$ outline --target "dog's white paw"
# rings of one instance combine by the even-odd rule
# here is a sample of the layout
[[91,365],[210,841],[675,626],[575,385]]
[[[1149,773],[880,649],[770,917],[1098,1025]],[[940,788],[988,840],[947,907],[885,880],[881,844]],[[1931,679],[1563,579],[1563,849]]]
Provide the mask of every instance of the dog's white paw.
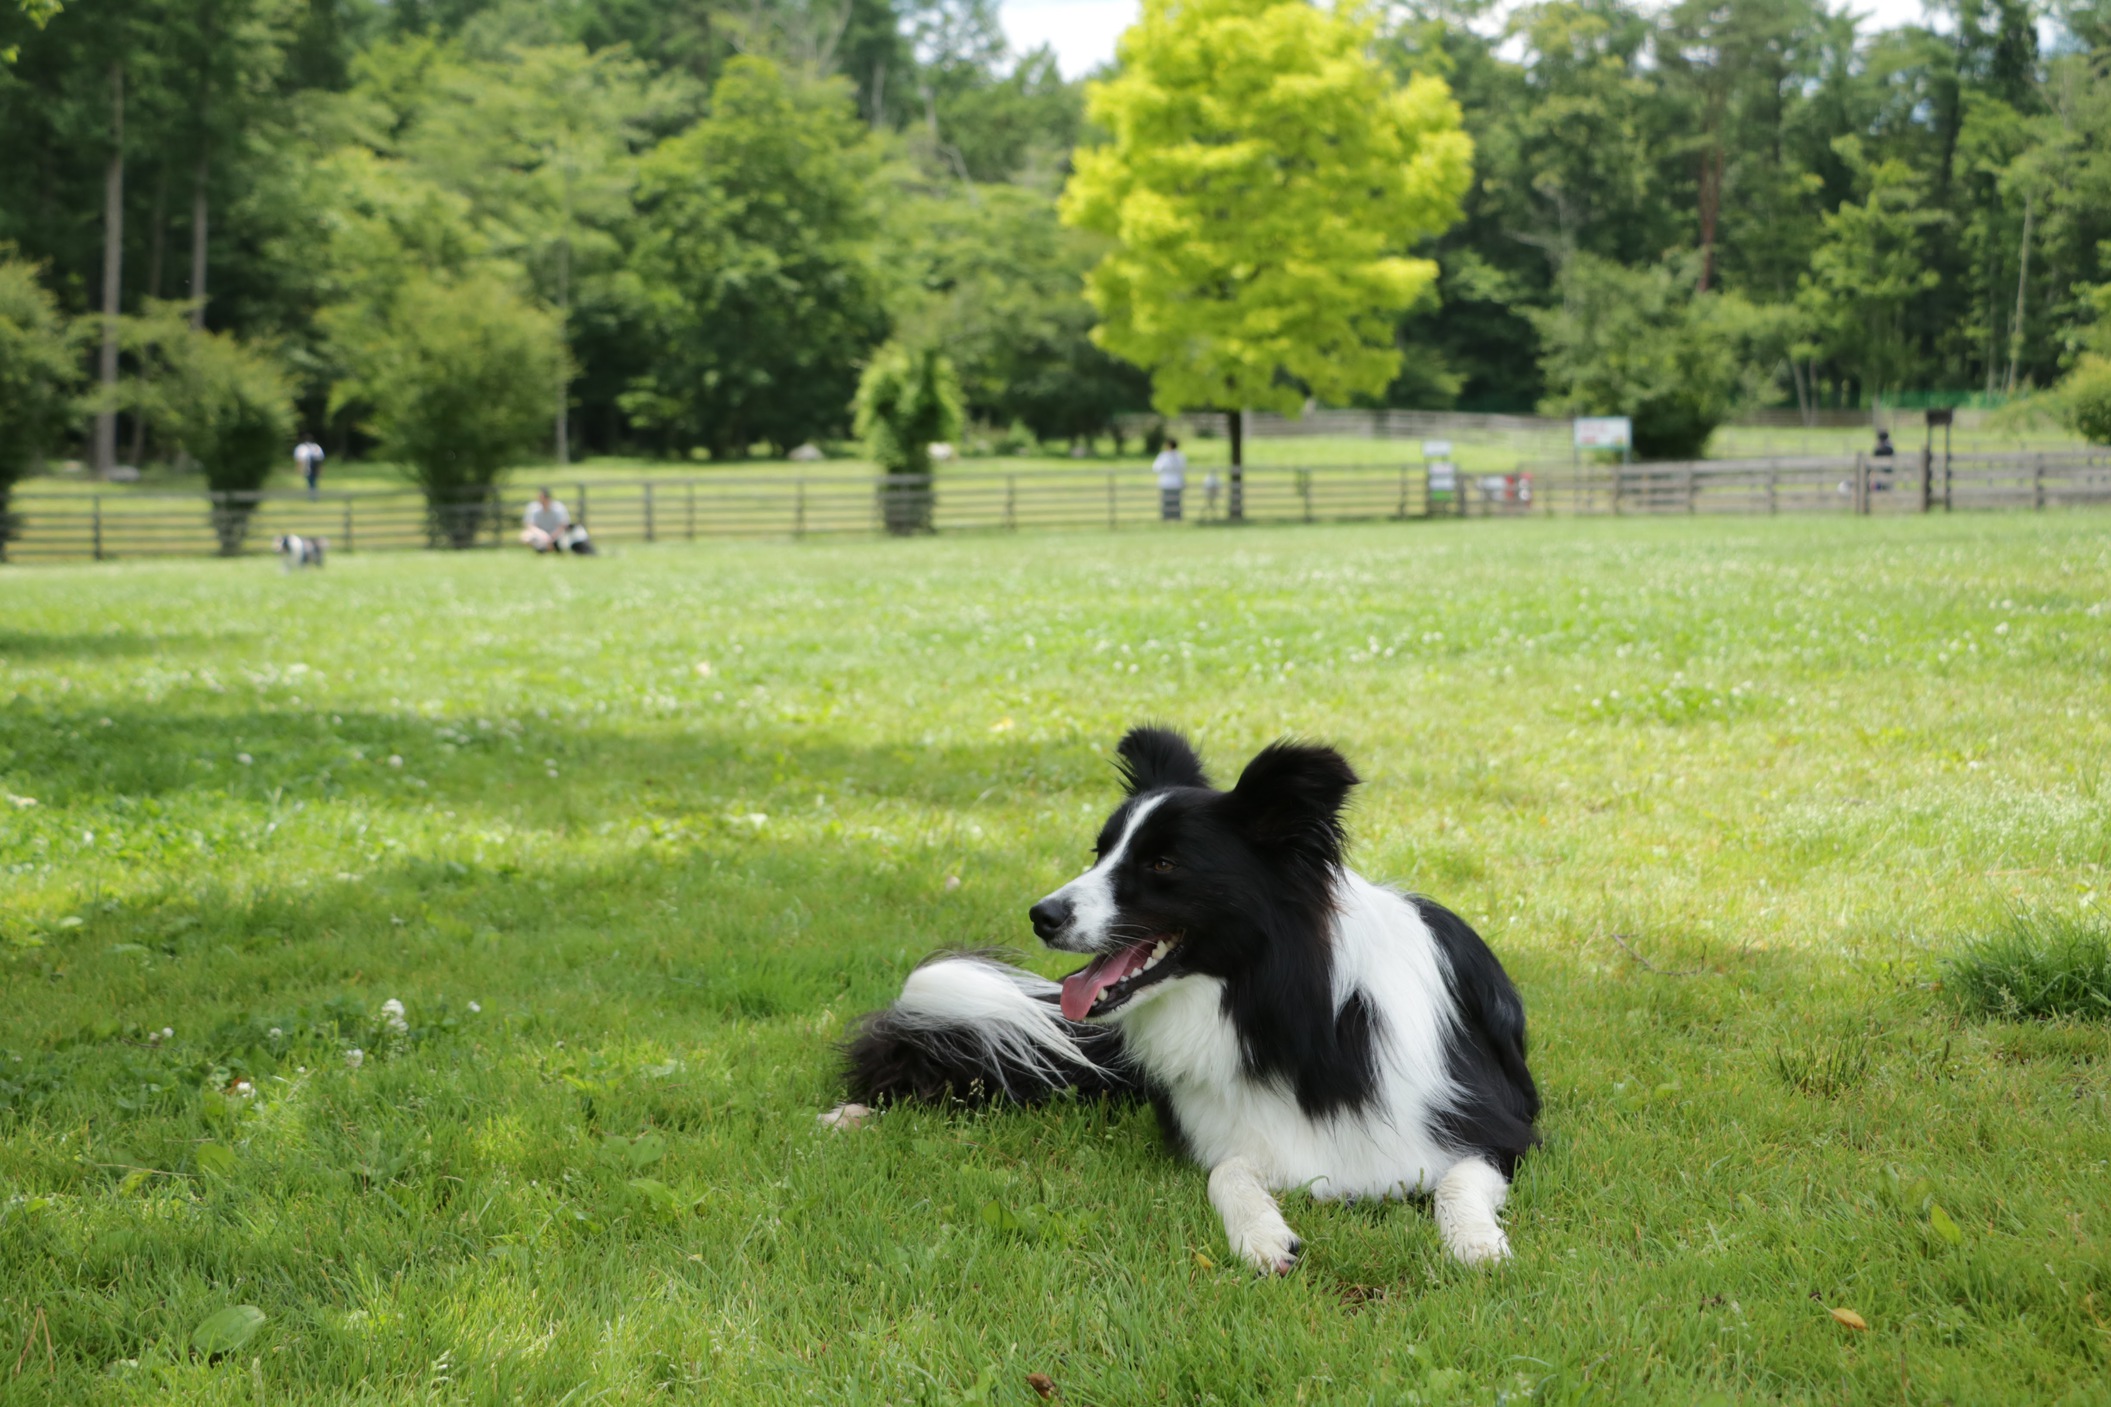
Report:
[[1512,1252],[1506,1236],[1498,1227],[1455,1234],[1447,1239],[1447,1249],[1456,1260],[1467,1266],[1490,1266],[1500,1264],[1510,1259]]
[[1302,1240],[1278,1217],[1272,1226],[1258,1225],[1247,1228],[1235,1244],[1234,1249],[1241,1258],[1262,1274],[1287,1275],[1295,1269],[1302,1250]]
[[863,1127],[876,1113],[872,1108],[860,1103],[848,1102],[839,1105],[817,1116],[820,1126],[835,1131],[846,1131]]

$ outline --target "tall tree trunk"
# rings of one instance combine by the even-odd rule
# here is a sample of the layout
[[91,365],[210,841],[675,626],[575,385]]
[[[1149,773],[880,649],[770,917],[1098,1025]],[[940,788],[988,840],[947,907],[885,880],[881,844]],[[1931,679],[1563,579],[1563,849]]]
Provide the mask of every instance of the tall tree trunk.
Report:
[[94,422],[94,461],[97,474],[107,476],[115,465],[116,437],[115,399],[118,376],[119,344],[119,320],[122,279],[123,197],[124,152],[123,147],[124,98],[122,64],[113,62],[110,69],[112,97],[112,148],[106,175],[106,211],[102,300],[103,328],[99,362],[99,380],[105,400]]
[[202,144],[194,179],[190,289],[191,302],[190,325],[195,330],[204,330],[207,298],[207,267],[209,212],[207,182],[209,171],[209,152]]
[[2010,330],[2009,346],[2010,356],[2004,394],[2013,395],[2017,384],[2020,356],[2023,346],[2025,320],[2027,283],[2034,209],[2033,194],[2027,191],[2025,212],[2020,245],[2019,273],[2015,311]]
[[1228,497],[1228,518],[1232,521],[1243,521],[1243,410],[1227,411],[1230,458]]
[[[569,464],[569,385],[568,344],[559,363],[556,392],[555,433],[555,462],[561,466]],[[559,308],[561,345],[568,343],[570,261],[569,230],[559,241]],[[570,220],[567,200],[566,223]]]
[[[151,219],[149,269],[144,291],[146,296],[157,299],[161,296],[166,238],[166,202],[168,182],[167,166],[164,162],[158,170]],[[135,407],[132,418],[132,441],[129,456],[130,464],[139,465],[145,463],[146,437],[146,418],[142,408]]]
[[1701,262],[1697,291],[1704,293],[1710,290],[1715,265],[1717,233],[1724,162],[1724,153],[1718,141],[1703,152],[1699,185],[1699,235]]

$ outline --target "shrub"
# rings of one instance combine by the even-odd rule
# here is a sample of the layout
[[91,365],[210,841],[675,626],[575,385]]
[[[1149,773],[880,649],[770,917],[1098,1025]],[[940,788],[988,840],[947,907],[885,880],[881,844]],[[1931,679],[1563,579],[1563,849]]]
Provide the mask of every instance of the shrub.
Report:
[[889,533],[904,534],[930,531],[933,505],[930,449],[933,443],[957,438],[963,422],[962,397],[951,362],[934,349],[914,351],[892,342],[877,353],[862,375],[854,403],[857,431],[887,478],[880,488],[884,523]]
[[2101,920],[2017,914],[2006,931],[1969,944],[1945,965],[1945,987],[1970,1013],[2012,1020],[2063,1018],[2111,1020],[2111,930]]
[[73,424],[76,412],[73,395],[80,377],[75,334],[60,313],[55,298],[41,285],[39,266],[14,257],[10,248],[0,245],[0,561],[14,530],[10,504],[12,486],[57,444]]
[[2060,384],[2058,394],[2062,412],[2073,429],[2094,444],[2111,444],[2111,357],[2087,353]]
[[294,439],[295,413],[290,380],[270,356],[229,336],[190,328],[182,304],[154,304],[143,317],[129,320],[126,337],[142,367],[130,396],[160,439],[199,462],[213,502],[212,517],[222,555],[235,556],[242,548],[260,491]]
[[1541,403],[1544,413],[1560,415],[1625,415],[1633,418],[1635,454],[1644,459],[1699,458],[1713,430],[1753,397],[1763,376],[1753,352],[1771,320],[1737,295],[1694,292],[1695,273],[1690,256],[1674,256],[1655,266],[1629,267],[1580,253],[1567,262],[1559,279],[1560,305],[1530,314],[1542,341],[1541,366],[1552,394]]
[[398,292],[379,317],[335,309],[325,320],[354,375],[333,394],[333,404],[356,402],[369,408],[365,426],[382,442],[383,452],[401,460],[426,499],[432,540],[456,548],[471,547],[496,510],[496,493],[509,468],[532,459],[550,432],[565,359],[557,318],[527,302],[495,274],[478,273],[452,283],[417,275]]

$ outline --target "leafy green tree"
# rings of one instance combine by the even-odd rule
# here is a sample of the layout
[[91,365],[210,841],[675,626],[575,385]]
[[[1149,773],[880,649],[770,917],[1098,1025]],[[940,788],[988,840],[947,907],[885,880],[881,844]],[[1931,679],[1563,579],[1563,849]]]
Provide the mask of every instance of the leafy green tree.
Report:
[[222,556],[240,553],[261,490],[294,441],[296,427],[290,378],[273,357],[228,335],[200,330],[192,324],[189,304],[151,303],[144,314],[126,320],[123,342],[140,370],[122,394],[162,442],[194,460],[201,469],[213,500],[212,516]]
[[896,293],[896,321],[914,341],[944,346],[958,370],[968,410],[977,420],[1001,426],[1022,423],[1038,438],[1076,440],[1113,432],[1118,414],[1147,408],[1150,383],[1139,369],[1110,355],[1091,341],[1094,311],[1083,295],[1083,276],[1104,250],[1104,239],[1061,226],[1050,194],[1024,185],[996,184],[903,201],[888,238],[902,253],[896,267],[906,267],[908,286]]
[[931,445],[957,438],[964,420],[960,390],[952,363],[934,348],[913,349],[891,342],[876,353],[861,375],[854,404],[856,430],[886,477],[880,488],[884,524],[890,533],[906,534],[931,530],[933,502]]
[[80,379],[77,333],[61,314],[55,299],[42,283],[39,268],[0,245],[0,561],[5,559],[6,542],[13,536],[14,521],[9,506],[13,486],[59,443],[76,421],[73,394]]
[[1543,371],[1551,393],[1541,408],[1554,415],[1625,415],[1633,417],[1635,452],[1643,458],[1688,459],[1700,457],[1713,430],[1756,396],[1764,365],[1758,353],[1770,320],[1738,295],[1697,291],[1697,256],[1678,256],[1651,267],[1631,268],[1580,253],[1572,258],[1559,281],[1560,305],[1533,315],[1541,335]]
[[2058,388],[2060,406],[2069,424],[2082,436],[2093,443],[2111,445],[2111,358],[2092,353],[2084,355]]
[[1800,283],[1797,301],[1825,352],[1853,378],[1873,401],[1901,385],[1916,366],[1919,352],[1910,334],[1908,315],[1915,298],[1940,284],[1940,274],[1928,266],[1926,246],[1929,230],[1945,218],[1922,204],[1922,183],[1909,166],[1896,159],[1869,162],[1854,139],[1841,139],[1842,155],[1862,172],[1868,192],[1862,201],[1844,203],[1824,217],[1824,237]]
[[713,92],[707,118],[658,146],[643,162],[636,269],[651,311],[656,347],[652,368],[638,377],[622,403],[633,419],[657,430],[668,447],[702,444],[717,458],[742,453],[758,439],[782,452],[842,427],[863,357],[885,335],[884,316],[869,243],[877,229],[872,187],[878,156],[841,81],[795,81],[769,61],[744,56],[729,63]]
[[[1121,72],[1088,88],[1089,115],[1112,135],[1106,145],[1079,150],[1062,206],[1067,221],[1117,241],[1088,279],[1088,295],[1103,320],[1095,336],[1103,348],[1151,372],[1156,406],[1164,413],[1213,408],[1235,412],[1254,407],[1296,412],[1309,395],[1338,402],[1384,389],[1401,365],[1394,323],[1434,282],[1436,265],[1403,252],[1452,223],[1470,177],[1471,148],[1446,85],[1423,75],[1398,88],[1368,53],[1372,31],[1349,11],[1328,12],[1297,0],[1146,0],[1142,20],[1121,40]],[[1231,508],[1240,509],[1236,473]]]
[[342,308],[329,319],[353,376],[334,393],[340,401],[367,406],[367,426],[425,494],[434,542],[458,548],[473,546],[495,508],[495,494],[509,469],[535,457],[548,424],[549,391],[560,375],[564,354],[556,317],[522,298],[507,281],[488,271],[475,271],[455,283],[417,274],[399,290],[379,322]]

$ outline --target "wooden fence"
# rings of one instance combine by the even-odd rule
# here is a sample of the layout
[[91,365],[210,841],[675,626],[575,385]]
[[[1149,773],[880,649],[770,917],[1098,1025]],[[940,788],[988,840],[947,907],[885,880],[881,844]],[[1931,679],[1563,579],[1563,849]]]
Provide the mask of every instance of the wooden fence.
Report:
[[[2111,450],[1993,455],[1828,459],[1779,458],[1626,465],[1549,462],[1498,475],[1460,475],[1448,489],[1420,464],[1246,468],[1240,485],[1240,516],[1253,523],[1324,522],[1561,514],[1892,513],[1957,510],[2030,509],[2111,503]],[[882,532],[885,481],[866,474],[788,473],[559,483],[573,513],[603,546],[717,538],[795,538]],[[1191,470],[1180,524],[1165,523],[1153,475],[1141,464],[1120,468],[1005,472],[963,468],[941,471],[929,484],[929,528],[942,533],[1040,528],[1169,529],[1226,522],[1232,513],[1231,485]],[[6,555],[16,561],[208,555],[220,550],[215,505],[203,495],[128,491],[56,492],[29,490],[13,496],[16,536]],[[428,547],[435,542],[424,501],[411,490],[249,494],[236,502],[251,509],[243,551],[267,553],[282,532],[323,537],[335,553]],[[490,505],[476,539],[481,547],[512,543],[526,495],[518,491]]]

